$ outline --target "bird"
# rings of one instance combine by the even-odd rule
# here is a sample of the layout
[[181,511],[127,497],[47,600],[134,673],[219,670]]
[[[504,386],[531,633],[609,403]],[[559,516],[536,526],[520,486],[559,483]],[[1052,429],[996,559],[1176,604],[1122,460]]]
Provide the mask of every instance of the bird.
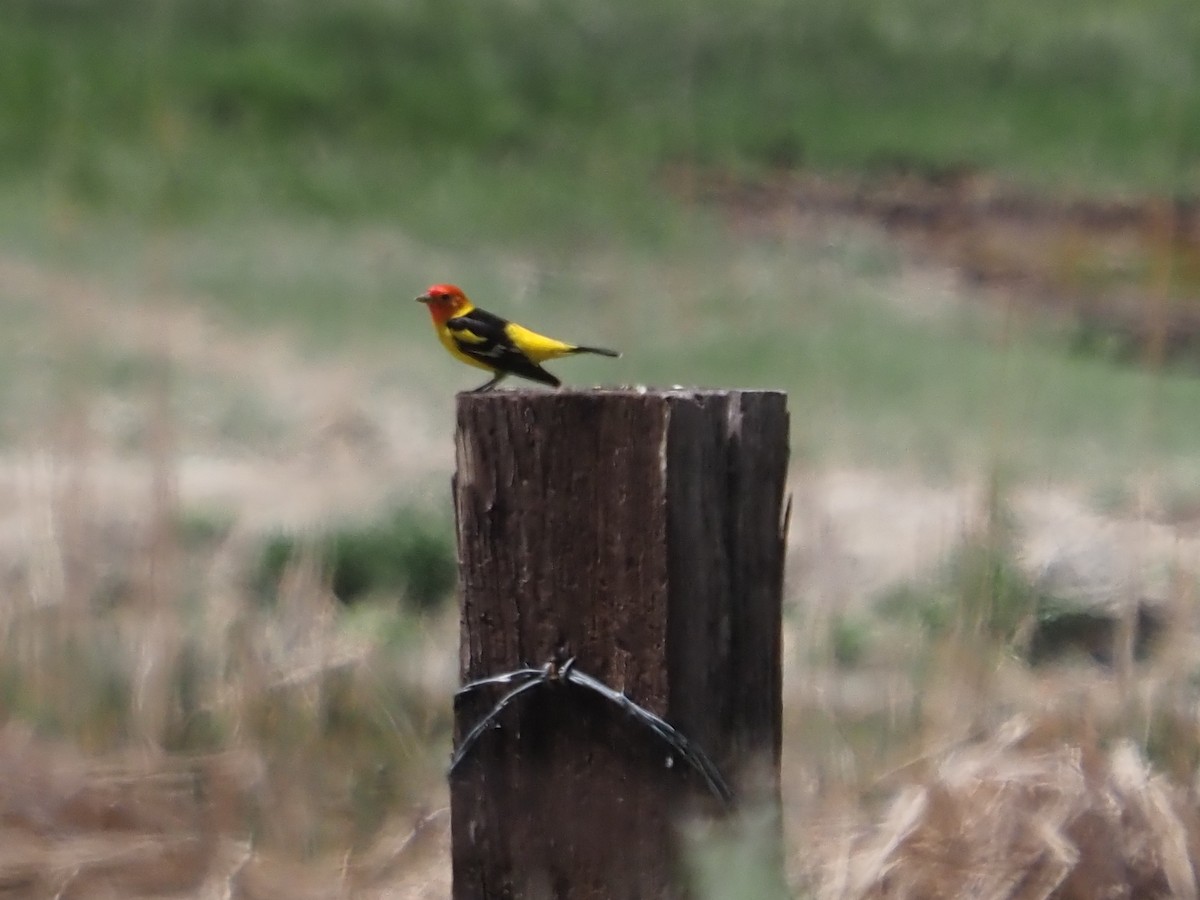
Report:
[[571,344],[543,335],[475,306],[460,288],[451,284],[434,284],[415,300],[427,305],[440,341],[455,358],[470,365],[490,371],[494,376],[470,393],[490,391],[509,375],[515,375],[553,387],[561,386],[561,380],[542,367],[541,363],[564,356],[587,353],[617,358],[620,352],[604,348]]

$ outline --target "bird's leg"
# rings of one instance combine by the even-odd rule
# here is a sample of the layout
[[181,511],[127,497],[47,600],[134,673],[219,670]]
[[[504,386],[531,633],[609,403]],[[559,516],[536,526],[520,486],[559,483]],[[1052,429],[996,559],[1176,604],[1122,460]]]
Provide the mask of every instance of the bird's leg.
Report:
[[471,393],[480,393],[490,391],[506,377],[507,373],[501,372],[497,372],[493,378],[479,387],[468,392]]

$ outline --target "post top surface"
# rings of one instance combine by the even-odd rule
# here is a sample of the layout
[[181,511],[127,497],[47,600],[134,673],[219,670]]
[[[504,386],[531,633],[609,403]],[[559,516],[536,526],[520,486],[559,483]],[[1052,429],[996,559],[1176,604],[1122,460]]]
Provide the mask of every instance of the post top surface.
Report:
[[787,391],[780,389],[749,389],[688,387],[677,385],[665,388],[640,385],[627,386],[601,386],[586,388],[563,388],[551,391],[538,388],[503,389],[480,393],[465,391],[456,395],[459,399],[474,402],[511,402],[517,400],[526,401],[539,398],[554,399],[565,399],[582,397],[627,398],[688,398],[746,396],[778,396],[787,397]]

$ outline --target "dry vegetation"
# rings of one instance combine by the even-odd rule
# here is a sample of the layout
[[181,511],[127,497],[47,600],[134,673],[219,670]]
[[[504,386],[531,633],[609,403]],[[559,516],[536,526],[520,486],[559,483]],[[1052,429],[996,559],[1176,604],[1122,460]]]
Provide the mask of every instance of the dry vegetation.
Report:
[[[446,818],[440,780],[454,674],[452,615],[391,604],[366,603],[346,612],[335,595],[319,535],[348,514],[369,518],[397,500],[377,487],[380,474],[415,479],[438,466],[429,448],[439,443],[401,396],[361,399],[361,371],[303,360],[281,336],[240,336],[224,329],[185,298],[161,298],[155,306],[121,301],[95,285],[6,260],[0,267],[0,293],[50,313],[24,334],[50,365],[39,374],[23,371],[29,397],[45,392],[47,404],[26,406],[26,431],[0,463],[7,512],[0,528],[0,561],[6,598],[0,618],[0,691],[4,712],[0,746],[0,895],[15,897],[441,897],[448,891],[444,864],[423,862],[445,840]],[[280,411],[269,433],[282,449],[271,456],[258,429],[223,439],[212,408],[179,405],[180,394],[219,405],[233,382],[256,408]],[[254,578],[261,549],[283,527],[300,535],[264,594]],[[138,374],[109,383],[94,350],[131,362]],[[427,503],[419,490],[407,502]]]
[[[999,508],[994,490],[923,488],[882,476],[843,472],[802,490],[800,508],[824,512],[800,518],[792,549],[793,589],[810,598],[797,611],[786,681],[785,798],[792,874],[803,896],[826,898],[992,897],[996,898],[1195,897],[1200,844],[1194,776],[1200,752],[1193,685],[1197,650],[1195,536],[1143,518],[1099,515],[1060,491],[1028,489],[1009,493]],[[1032,633],[1045,613],[1037,604],[1053,566],[1081,548],[1079,572],[1111,592],[1116,616],[1103,665],[1092,660],[1090,647],[1077,646],[1035,666],[1026,661]],[[1133,602],[1151,597],[1166,626],[1145,658],[1135,656]],[[863,602],[896,582],[910,587],[874,603]],[[996,556],[971,556],[964,548],[991,548]],[[956,600],[941,608],[935,600],[948,590]]]
[[[364,468],[404,483],[448,475],[435,429],[404,393],[372,395],[370,361],[352,367],[302,358],[284,337],[229,333],[184,296],[150,309],[117,300],[95,285],[10,263],[0,267],[6,293],[89,318],[50,318],[44,344],[74,357],[86,335],[105,334],[105,346],[158,361],[137,391],[118,386],[130,430],[112,428],[113,389],[68,378],[23,445],[4,462],[10,511],[0,549],[10,599],[0,625],[5,651],[0,677],[7,713],[0,737],[0,887],[12,897],[444,897],[448,895],[447,817],[442,780],[454,668],[453,613],[400,618],[375,609],[353,616],[339,606],[314,541],[282,570],[273,601],[264,605],[246,579],[246,560],[281,521],[317,532],[322,521],[382,502]],[[792,880],[800,897],[1195,897],[1199,829],[1191,777],[1200,752],[1192,686],[1195,535],[1171,517],[1098,513],[1068,491],[931,486],[899,473],[823,469],[797,472],[789,599],[785,818]],[[1066,547],[1082,548],[1082,565],[1116,586],[1117,610],[1148,597],[1168,620],[1170,637],[1143,663],[1118,646],[1108,667],[1077,659],[1031,669],[1020,657],[1036,618],[1029,592]],[[210,420],[164,402],[162,378],[185,395],[194,379],[226,376],[277,413],[269,441],[285,452],[248,454],[213,436]],[[987,549],[982,566],[946,569],[966,546]],[[908,611],[879,614],[896,585],[906,586]],[[994,580],[1009,562],[1024,574],[1017,592]]]
[[1195,897],[1197,891],[1193,866],[1200,826],[1190,792],[1151,771],[1135,746],[1125,741],[1105,749],[1093,735],[1064,732],[1061,723],[1043,722],[1041,730],[1019,717],[1004,724],[985,739],[969,742],[914,765],[906,777],[894,779],[896,789],[876,821],[813,829],[816,897],[897,898],[958,897],[1018,898]]

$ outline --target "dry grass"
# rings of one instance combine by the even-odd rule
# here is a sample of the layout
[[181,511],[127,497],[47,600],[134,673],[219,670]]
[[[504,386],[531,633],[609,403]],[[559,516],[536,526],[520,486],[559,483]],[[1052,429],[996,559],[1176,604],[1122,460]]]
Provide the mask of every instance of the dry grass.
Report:
[[[998,499],[989,492],[908,486],[887,493],[904,498],[898,511],[868,497],[882,476],[843,473],[806,483],[797,539],[803,549],[792,583],[804,598],[790,637],[785,704],[785,809],[792,876],[802,896],[833,900],[856,898],[995,898],[1196,897],[1200,842],[1195,775],[1200,749],[1196,686],[1196,537],[1142,517],[1105,517],[1056,491],[1013,491]],[[1055,559],[1080,559],[1081,573],[1109,590],[1118,610],[1152,597],[1167,620],[1166,635],[1148,660],[1137,663],[1119,629],[1112,668],[1072,659],[1032,668],[1019,656],[1026,626],[1017,619],[1003,632],[978,614],[999,599],[998,587],[968,579],[956,588],[945,618],[932,626],[871,616],[869,573],[913,582],[913,596],[944,598],[946,586],[929,584],[916,573],[984,538],[998,546],[1009,563],[1033,574]],[[862,631],[859,658],[840,661],[834,646],[838,616],[848,614]],[[914,547],[914,531],[923,531],[933,544]],[[883,524],[872,526],[868,510],[883,510]]]
[[[380,479],[427,483],[449,466],[427,411],[409,397],[373,394],[371,378],[353,365],[303,359],[284,339],[230,334],[179,297],[155,311],[154,325],[87,284],[0,261],[0,283],[12,295],[62,304],[45,343],[66,358],[110,332],[103,345],[153,362],[136,392],[121,394],[79,372],[44,392],[51,398],[0,470],[11,514],[0,523],[0,572],[6,601],[0,611],[0,897],[448,897],[448,835],[442,774],[455,663],[452,619],[425,620],[414,639],[393,644],[376,629],[350,629],[312,555],[291,565],[271,607],[256,602],[237,575],[247,545],[278,521],[307,523],[378,502]],[[921,577],[967,533],[988,531],[977,490],[922,487],[890,476],[841,471],[806,481],[801,508],[825,513],[798,524],[793,560],[809,617],[790,628],[785,814],[793,873],[803,895],[824,898],[1196,896],[1197,823],[1191,780],[1200,751],[1187,641],[1166,649],[1149,668],[1031,674],[976,622],[966,619],[935,643],[892,633],[885,656],[845,670],[828,652],[811,652],[833,618],[894,581]],[[1170,524],[1105,520],[1046,493],[1013,498],[1035,556],[1065,532],[1106,531],[1117,544],[1195,550]],[[228,376],[278,415],[272,432],[238,436],[234,452],[193,411],[168,401],[205,378]],[[196,507],[219,509],[231,519],[216,543],[190,546],[180,524]],[[1188,580],[1170,585],[1181,634],[1196,632]],[[123,414],[142,423],[132,433],[112,427]]]
[[[200,597],[152,594],[147,587],[123,597],[87,593],[53,562],[41,588],[6,608],[0,627],[5,649],[0,671],[6,723],[0,734],[0,895],[18,897],[265,897],[402,896],[405,884],[430,878],[415,849],[444,828],[444,816],[415,813],[422,804],[439,801],[437,778],[449,707],[442,666],[430,672],[424,661],[445,643],[446,626],[439,624],[427,639],[396,646],[337,627],[335,603],[313,566],[301,563],[286,576],[275,609],[255,611],[248,597],[218,579],[200,584]],[[77,556],[75,562],[88,569],[98,561]]]
[[129,752],[109,758],[87,757],[65,743],[36,738],[27,728],[12,724],[0,731],[0,856],[0,896],[93,898],[190,896],[202,898],[357,897],[419,898],[445,896],[446,880],[442,866],[429,860],[446,843],[447,808],[400,816],[371,843],[355,853],[329,854],[306,861],[279,849],[261,849],[246,830],[241,808],[250,804],[263,776],[263,763],[250,752],[229,751],[181,759]]
[[[443,649],[454,641],[451,617],[406,614],[400,602],[346,614],[333,595],[321,560],[309,552],[290,562],[268,603],[248,581],[248,564],[267,531],[283,525],[319,532],[321,521],[369,514],[391,501],[378,480],[429,469],[431,439],[417,412],[393,435],[403,401],[381,414],[362,398],[362,375],[328,362],[305,362],[280,335],[261,343],[227,332],[180,297],[165,299],[152,310],[118,300],[86,282],[0,262],[0,297],[39,309],[26,338],[49,366],[22,371],[19,396],[45,398],[24,408],[24,430],[0,461],[0,491],[8,502],[0,533],[0,896],[86,898],[193,897],[440,897],[448,893],[446,867],[428,860],[447,838],[442,781],[454,665]],[[282,410],[276,432],[248,431],[231,442],[213,433],[203,408],[222,403],[227,384],[232,379],[265,409]],[[98,351],[136,360],[135,378],[107,379]],[[188,529],[194,515],[209,526],[199,540]]]
[[876,821],[849,821],[831,833],[827,822],[813,832],[814,843],[807,855],[814,896],[822,898],[903,898],[958,897],[1034,900],[1047,898],[1158,897],[1188,898],[1198,896],[1193,861],[1200,846],[1200,822],[1190,790],[1154,773],[1134,745],[1124,740],[1106,748],[1093,737],[1062,735],[1060,722],[1035,723],[1015,717],[984,740],[970,742],[923,761],[902,779]]

